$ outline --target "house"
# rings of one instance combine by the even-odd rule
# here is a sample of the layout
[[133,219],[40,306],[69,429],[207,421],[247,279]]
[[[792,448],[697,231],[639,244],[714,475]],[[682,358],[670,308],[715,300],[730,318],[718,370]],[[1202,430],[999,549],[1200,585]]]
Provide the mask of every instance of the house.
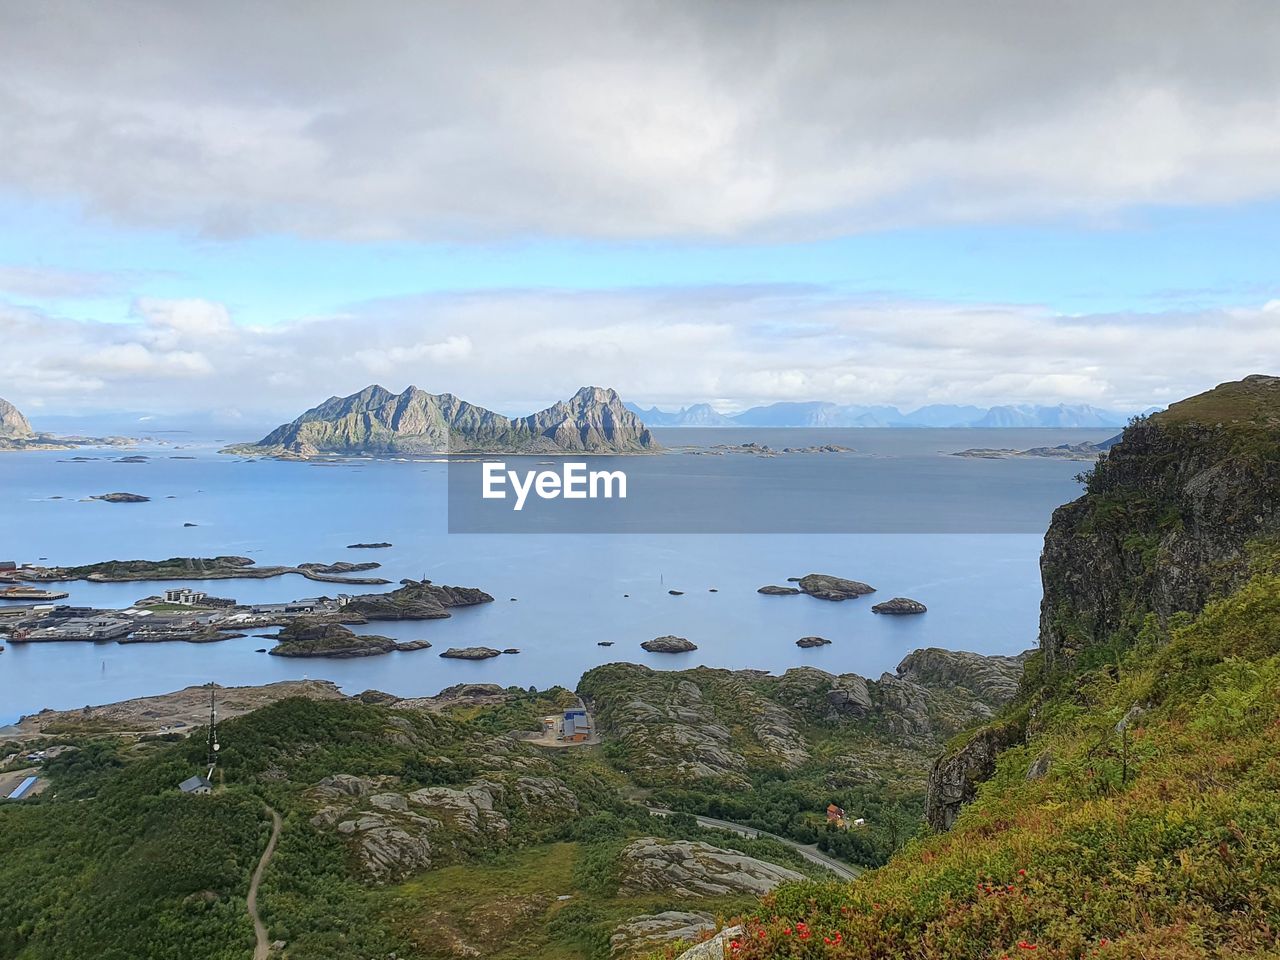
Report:
[[189,778],[178,785],[180,790],[185,794],[196,795],[203,795],[212,793],[212,785],[208,778],[202,775],[197,774]]
[[590,721],[585,709],[576,708],[564,711],[561,727],[561,739],[567,742],[584,742],[591,736]]
[[187,588],[179,588],[175,589],[165,589],[164,594],[164,599],[166,603],[190,606],[197,605],[205,599],[205,593]]
[[844,809],[832,803],[826,809],[826,817],[827,821],[839,825],[845,820],[845,813]]

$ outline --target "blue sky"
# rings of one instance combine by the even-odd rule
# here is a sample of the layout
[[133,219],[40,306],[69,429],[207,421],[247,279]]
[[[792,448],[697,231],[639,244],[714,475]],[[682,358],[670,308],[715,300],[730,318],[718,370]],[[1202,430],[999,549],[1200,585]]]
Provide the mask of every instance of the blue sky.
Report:
[[1280,368],[1280,60],[1280,11],[1252,0],[1148,16],[1099,2],[973,9],[928,2],[929,17],[859,4],[600,4],[555,0],[538,12],[483,3],[425,8],[226,4],[215,10],[136,0],[90,8],[55,2],[0,11],[0,281],[0,395],[37,410],[143,409],[287,412],[374,381],[454,392],[510,411],[546,403],[592,381],[647,405],[709,401],[726,410],[778,399],[900,404],[1074,402],[1131,410],[1169,401],[1227,379]]

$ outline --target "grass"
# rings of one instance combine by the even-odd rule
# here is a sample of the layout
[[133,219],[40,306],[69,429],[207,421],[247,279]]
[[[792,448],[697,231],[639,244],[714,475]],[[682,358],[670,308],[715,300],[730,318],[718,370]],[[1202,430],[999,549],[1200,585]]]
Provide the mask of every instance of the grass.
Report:
[[489,960],[602,960],[609,956],[609,937],[618,923],[636,915],[678,909],[730,916],[750,904],[750,897],[724,898],[682,903],[667,895],[618,896],[616,890],[601,890],[591,844],[561,842],[511,851],[482,864],[459,865],[429,872],[388,891],[388,917],[397,934],[426,960],[452,960],[471,948]]

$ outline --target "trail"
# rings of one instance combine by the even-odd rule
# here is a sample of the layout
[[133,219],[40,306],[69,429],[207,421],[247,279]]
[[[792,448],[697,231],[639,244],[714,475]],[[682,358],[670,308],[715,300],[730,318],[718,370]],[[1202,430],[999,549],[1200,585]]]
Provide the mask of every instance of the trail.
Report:
[[270,949],[267,930],[260,917],[257,907],[257,897],[261,879],[275,851],[282,825],[281,817],[274,809],[266,807],[272,818],[272,832],[265,849],[251,878],[246,900],[247,911],[253,923],[256,941],[253,960],[268,960]]

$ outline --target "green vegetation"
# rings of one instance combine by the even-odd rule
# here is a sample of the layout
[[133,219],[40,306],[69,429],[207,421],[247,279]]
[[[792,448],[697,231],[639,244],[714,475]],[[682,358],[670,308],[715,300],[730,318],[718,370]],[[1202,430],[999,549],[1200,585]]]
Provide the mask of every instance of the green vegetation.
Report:
[[[850,885],[791,885],[765,899],[736,955],[745,958],[802,957],[896,958],[1275,957],[1280,916],[1280,765],[1280,580],[1271,561],[1230,597],[1210,605],[1198,618],[1180,618],[1164,630],[1148,619],[1140,639],[1113,664],[1079,670],[1070,684],[1039,692],[1034,729],[1028,741],[1001,754],[995,774],[946,835],[915,840],[887,866]],[[1045,776],[1027,777],[1036,760],[1049,764]]]
[[[253,937],[244,902],[249,877],[265,846],[270,824],[266,804],[283,814],[284,828],[258,900],[272,938],[288,942],[285,956],[309,960],[374,957],[433,958],[454,956],[445,937],[450,930],[494,957],[606,959],[610,934],[619,921],[643,912],[681,907],[671,897],[619,895],[616,856],[626,841],[643,835],[698,839],[764,858],[816,877],[822,872],[785,846],[700,829],[686,817],[658,818],[619,798],[626,781],[605,763],[599,749],[543,750],[508,740],[508,731],[537,729],[539,718],[573,700],[560,688],[543,693],[512,690],[500,704],[434,714],[352,701],[285,700],[220,725],[223,751],[213,796],[183,796],[175,785],[199,769],[205,746],[199,730],[190,739],[150,738],[135,742],[88,733],[44,766],[53,786],[41,798],[0,806],[0,957],[4,960],[232,960],[243,960],[252,951]],[[440,851],[439,866],[398,884],[371,885],[346,837],[312,821],[320,804],[312,786],[335,772],[397,783],[402,789],[463,786],[479,777],[512,776],[524,770],[549,773],[573,789],[580,815],[558,820],[538,817],[508,797],[499,807],[510,832],[472,835],[460,830],[432,836]],[[739,913],[751,899],[733,897],[699,903],[712,913]]]

